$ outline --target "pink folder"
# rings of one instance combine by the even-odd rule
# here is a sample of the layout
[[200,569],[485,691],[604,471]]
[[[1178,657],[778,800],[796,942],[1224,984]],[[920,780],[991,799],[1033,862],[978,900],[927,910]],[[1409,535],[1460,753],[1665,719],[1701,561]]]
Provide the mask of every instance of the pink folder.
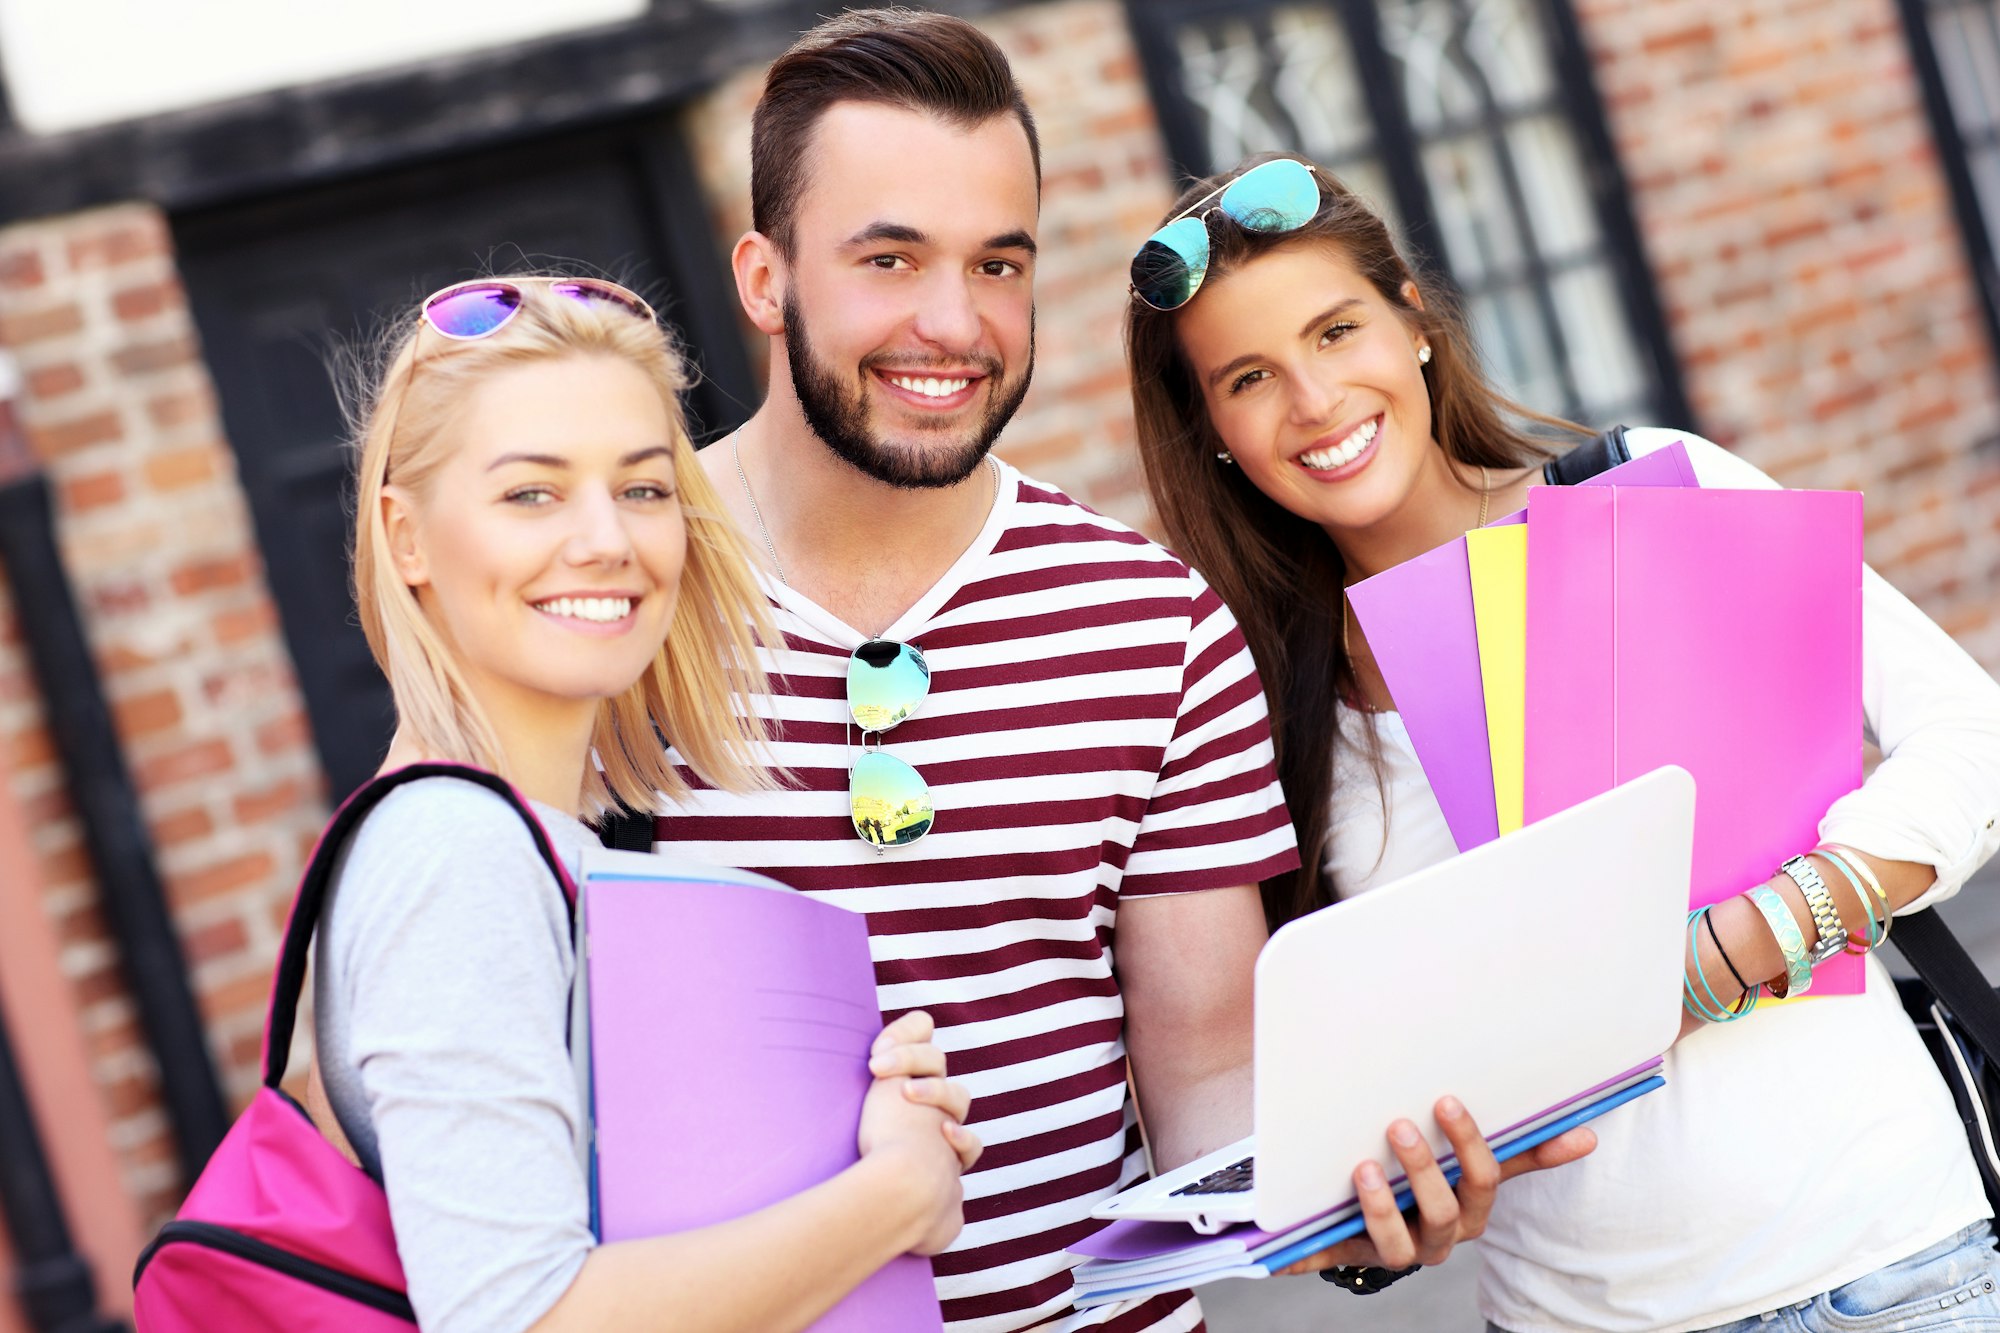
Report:
[[[881,1029],[865,917],[777,887],[706,880],[663,856],[590,852],[581,890],[592,1114],[594,1126],[595,1225],[601,1240],[610,1241],[675,1232],[735,1219],[820,1183],[856,1161],[859,1113],[871,1079],[866,1067],[870,1045]],[[929,1260],[909,1255],[893,1260],[810,1327],[818,1333],[926,1333],[943,1328]],[[706,879],[733,879],[742,872],[714,871]]]
[[[1531,822],[1666,763],[1682,765],[1697,779],[1697,802],[1691,907],[1713,903],[1764,881],[1788,858],[1816,844],[1818,822],[1835,799],[1859,786],[1862,774],[1860,659],[1862,496],[1849,492],[1548,488],[1530,492],[1524,815]],[[1840,956],[1815,971],[1813,994],[1858,994],[1863,973],[1858,958]]]
[[[1458,848],[1463,852],[1499,836],[1473,597],[1465,542],[1462,537],[1354,585],[1348,595]],[[1583,485],[1693,487],[1696,483],[1684,446],[1677,442],[1588,479]],[[1522,522],[1518,513],[1495,520],[1494,525]]]

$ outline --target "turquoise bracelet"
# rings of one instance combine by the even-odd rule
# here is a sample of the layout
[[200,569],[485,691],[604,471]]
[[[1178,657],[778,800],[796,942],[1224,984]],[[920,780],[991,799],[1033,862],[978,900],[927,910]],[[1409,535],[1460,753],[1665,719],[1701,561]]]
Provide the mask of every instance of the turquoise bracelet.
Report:
[[1842,855],[1822,845],[1811,853],[1823,859],[1845,878],[1863,909],[1866,931],[1866,944],[1858,948],[1851,942],[1845,951],[1852,954],[1864,954],[1879,946],[1886,934],[1882,924],[1878,922],[1874,907],[1861,881]]
[[1766,884],[1748,890],[1747,897],[1762,912],[1782,951],[1786,967],[1786,988],[1782,993],[1772,987],[1774,998],[1782,999],[1801,995],[1809,990],[1811,982],[1811,966],[1809,949],[1789,907],[1777,891]]
[[[1683,1007],[1689,1012],[1709,1023],[1731,1022],[1746,1016],[1754,1009],[1761,992],[1761,986],[1753,987],[1740,999],[1734,1009],[1724,1007],[1708,982],[1701,964],[1698,931],[1699,925],[1711,909],[1705,906],[1688,913],[1688,946],[1693,961],[1695,980],[1684,979]],[[1694,986],[1698,980],[1701,990],[1697,991]]]

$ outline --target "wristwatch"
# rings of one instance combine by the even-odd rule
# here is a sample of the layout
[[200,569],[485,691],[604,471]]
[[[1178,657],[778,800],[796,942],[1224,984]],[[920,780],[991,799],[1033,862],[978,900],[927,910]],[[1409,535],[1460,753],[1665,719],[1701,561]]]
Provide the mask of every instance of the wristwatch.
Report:
[[1849,933],[1841,921],[1831,895],[1818,871],[1806,857],[1795,856],[1781,865],[1780,869],[1797,884],[1804,896],[1815,924],[1817,937],[1810,949],[1809,962],[1814,967],[1844,950],[1849,940]]
[[1340,1265],[1319,1271],[1321,1279],[1356,1294],[1373,1294],[1418,1271],[1421,1265],[1414,1265],[1398,1270],[1372,1266],[1354,1266]]

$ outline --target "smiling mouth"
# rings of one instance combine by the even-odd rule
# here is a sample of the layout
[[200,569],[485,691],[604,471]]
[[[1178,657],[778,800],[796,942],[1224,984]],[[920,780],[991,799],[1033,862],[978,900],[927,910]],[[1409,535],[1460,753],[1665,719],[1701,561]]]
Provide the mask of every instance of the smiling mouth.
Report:
[[967,389],[979,383],[983,376],[938,376],[920,375],[879,369],[874,372],[884,384],[921,399],[943,403],[956,398],[965,393]]
[[557,597],[529,603],[534,609],[555,617],[601,624],[613,624],[623,620],[631,614],[635,600],[629,597]]
[[1297,456],[1295,461],[1308,468],[1320,471],[1336,470],[1355,460],[1372,444],[1377,435],[1381,420],[1379,414],[1353,428],[1339,444],[1326,448],[1308,451]]

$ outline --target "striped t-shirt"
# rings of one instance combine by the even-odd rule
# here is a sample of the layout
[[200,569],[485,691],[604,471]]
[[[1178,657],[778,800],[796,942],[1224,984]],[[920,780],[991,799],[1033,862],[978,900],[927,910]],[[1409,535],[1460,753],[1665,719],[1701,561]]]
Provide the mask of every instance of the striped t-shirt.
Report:
[[878,852],[854,833],[848,806],[847,773],[861,736],[846,716],[845,675],[850,652],[868,638],[797,593],[766,581],[787,645],[772,661],[778,761],[793,771],[794,788],[747,797],[702,792],[658,826],[678,856],[756,869],[813,896],[866,914],[884,1016],[922,1008],[935,1017],[952,1076],[967,1085],[985,1156],[966,1180],[965,1231],[933,1267],[952,1333],[1009,1333],[1030,1329],[1188,1330],[1200,1324],[1199,1308],[1188,1292],[1078,1313],[1071,1306],[1068,1246],[1096,1229],[1089,1208],[1142,1175],[1145,1165],[1124,1074],[1123,1008],[1113,966],[1120,898],[1245,885],[1296,866],[1295,841],[1275,776],[1265,700],[1235,619],[1189,566],[1140,535],[1003,465],[997,502],[978,538],[941,580],[881,636],[920,647],[931,669],[930,694],[913,716],[882,736],[883,749],[916,767],[930,787],[937,815],[930,833],[911,846]]

